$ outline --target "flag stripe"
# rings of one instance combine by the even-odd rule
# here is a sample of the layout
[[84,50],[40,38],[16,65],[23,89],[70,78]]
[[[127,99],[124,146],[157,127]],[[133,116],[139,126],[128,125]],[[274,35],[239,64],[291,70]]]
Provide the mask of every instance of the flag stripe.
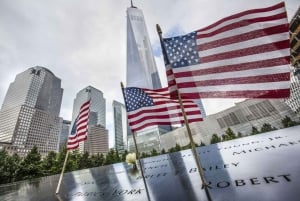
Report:
[[[229,31],[230,35],[226,35],[224,36],[223,34],[217,37],[213,37],[212,40],[208,41],[205,39],[198,39],[197,41],[198,47],[198,51],[203,51],[208,49],[212,49],[218,47],[223,46],[234,43],[242,42],[261,37],[268,35],[283,33],[283,30],[286,30],[287,24],[280,25],[276,26],[270,26],[274,24],[266,24],[268,25],[264,25],[264,29],[261,29],[261,27],[257,27],[259,28],[258,30],[254,30],[256,27],[255,28],[251,27],[243,27],[240,32],[230,32]],[[286,20],[281,20],[284,21]]]
[[[135,132],[150,126],[157,125],[169,125],[173,124],[184,123],[184,121],[181,108],[178,100],[174,100],[170,99],[170,93],[168,88],[156,89],[155,90],[135,88],[136,87],[124,88],[124,96],[127,112],[128,120],[131,130]],[[189,122],[193,122],[202,121],[201,113],[197,105],[192,101],[183,99],[182,102]]]
[[202,63],[206,63],[214,61],[222,60],[227,59],[231,59],[250,55],[254,55],[263,53],[267,52],[276,51],[282,49],[286,49],[290,47],[289,40],[289,39],[286,40],[268,44],[264,44],[246,48],[247,47],[243,47],[243,49],[236,50],[232,51],[229,51],[221,53],[203,57],[201,57],[201,61]]
[[[285,11],[282,11],[282,13],[271,16],[257,18],[249,19],[237,19],[237,22],[231,23],[233,24],[226,25],[222,27],[217,30],[212,31],[208,33],[199,32],[198,30],[197,35],[197,41],[205,41],[203,40],[209,38],[207,41],[215,40],[216,38],[221,37],[220,34],[224,35],[225,39],[226,38],[233,35],[249,32],[257,29],[262,27],[267,28],[273,25],[274,27],[274,23],[288,25],[285,20],[281,20],[286,17],[286,15]],[[258,26],[257,25],[261,23],[267,23],[270,22],[272,23],[266,25]],[[232,33],[233,28],[234,29],[239,32],[236,32]],[[284,25],[285,29],[286,31],[286,25],[285,27]]]
[[[283,98],[288,97],[290,74],[290,56],[289,27],[284,2],[267,8],[246,11],[227,17],[205,28],[197,30],[195,39],[193,33],[163,40],[165,44],[165,58],[171,58],[170,63],[166,62],[166,71],[169,89],[172,96],[176,97],[177,87],[183,98],[189,99],[198,98],[236,98]],[[198,58],[193,56],[196,49]],[[182,49],[187,50],[189,54],[180,50]],[[196,40],[196,45],[194,50],[194,44],[193,40]]]
[[[276,90],[252,90],[232,91],[216,91],[202,92],[201,94],[201,98],[216,98],[222,97],[237,98],[251,98],[255,97],[264,98],[271,98],[269,97],[276,98],[280,98],[284,97],[289,96],[290,92],[290,89],[278,89]],[[185,93],[181,93],[182,98],[196,99],[200,99],[200,94],[198,93],[193,92],[189,93],[187,92],[183,92]]]
[[75,149],[79,147],[79,142],[85,141],[87,138],[88,121],[89,115],[90,99],[81,105],[79,113],[74,123],[75,128],[74,132],[73,129],[68,138],[67,146],[67,150],[71,150]]
[[202,32],[208,30],[213,30],[213,29],[218,27],[221,24],[231,22],[231,20],[236,20],[237,18],[241,18],[241,17],[249,15],[254,14],[258,16],[262,16],[259,14],[263,13],[261,14],[272,12],[276,12],[276,10],[283,10],[284,8],[284,4],[283,2],[266,8],[253,9],[241,12],[224,18],[204,28],[198,30],[200,33],[200,31]]
[[[258,61],[244,63],[238,64],[226,65],[218,66],[214,68],[203,69],[187,71],[188,72],[179,72],[175,74],[177,79],[178,78],[184,77],[197,76],[211,74],[217,74],[221,72],[225,73],[228,72],[241,71],[246,70],[263,68],[268,67],[273,67],[281,65],[284,65],[289,61],[290,57],[286,56],[288,57],[283,57],[271,59],[262,60]],[[169,79],[175,83],[174,78],[174,73],[170,76],[168,76],[168,80]],[[170,75],[172,71],[168,70],[166,75]]]

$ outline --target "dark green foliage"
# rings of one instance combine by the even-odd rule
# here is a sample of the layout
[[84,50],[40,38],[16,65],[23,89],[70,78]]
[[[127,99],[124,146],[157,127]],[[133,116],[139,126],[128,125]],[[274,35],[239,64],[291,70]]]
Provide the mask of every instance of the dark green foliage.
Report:
[[161,150],[161,154],[166,154],[166,152],[164,148]]
[[252,126],[252,130],[251,135],[254,135],[259,134],[259,130],[254,126]]
[[153,150],[151,152],[151,156],[157,156],[158,154],[157,150],[153,148]]
[[284,127],[285,128],[295,126],[297,125],[297,122],[296,121],[292,121],[290,117],[286,116],[285,117],[285,118],[281,120],[283,121],[281,121]]
[[269,132],[270,131],[277,130],[277,128],[273,127],[269,124],[268,123],[264,123],[262,127],[261,128],[260,133]]
[[17,179],[17,180],[28,179],[36,178],[40,177],[44,175],[43,172],[41,157],[41,156],[36,146],[34,146],[21,163],[20,167],[18,170],[16,175]]
[[210,142],[211,144],[215,144],[216,143],[221,142],[221,139],[217,134],[213,134]]
[[42,163],[42,166],[44,171],[44,175],[46,176],[59,173],[59,169],[57,167],[57,153],[56,153],[52,151],[50,152],[49,152],[46,158],[45,157]]
[[206,144],[205,143],[201,141],[199,146],[205,146]]

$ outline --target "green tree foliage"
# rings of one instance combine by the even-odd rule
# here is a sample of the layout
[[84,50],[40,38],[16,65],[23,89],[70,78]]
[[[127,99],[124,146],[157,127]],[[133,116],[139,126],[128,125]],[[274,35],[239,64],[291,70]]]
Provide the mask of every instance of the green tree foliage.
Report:
[[8,155],[7,151],[5,149],[1,149],[3,150],[0,150],[0,183],[7,183],[8,181],[8,177],[9,173],[7,172],[8,166],[8,165],[7,161],[9,156]]
[[89,154],[88,152],[84,152],[84,154],[78,157],[78,168],[79,170],[88,168],[92,166],[92,161],[90,157],[89,158]]
[[59,169],[57,167],[57,153],[56,153],[52,151],[50,152],[49,152],[47,156],[42,162],[42,166],[44,171],[44,175],[46,176],[59,173]]
[[216,143],[221,142],[221,138],[216,134],[213,134],[211,139],[210,142],[211,144],[215,144]]
[[297,125],[297,122],[296,121],[292,121],[290,117],[286,116],[285,117],[285,118],[281,120],[283,121],[281,121],[284,127],[285,128],[295,126]]
[[152,156],[150,154],[143,152],[141,154],[141,158],[146,158]]
[[255,135],[260,133],[258,129],[256,128],[258,127],[252,126],[252,130],[251,135]]
[[34,146],[21,163],[21,165],[16,175],[18,180],[23,179],[29,179],[36,178],[40,177],[44,175],[43,172],[42,166],[41,155],[38,151],[37,147],[35,146]]
[[121,156],[121,161],[125,162],[126,160],[126,155],[127,157],[128,151],[126,149],[123,154]]
[[116,154],[114,149],[110,149],[110,150],[106,156],[104,163],[104,165],[106,165],[114,163],[116,156],[115,158],[115,154]]
[[8,182],[13,182],[15,179],[17,175],[17,173],[20,167],[21,163],[21,159],[15,152],[13,155],[8,157],[7,163],[8,171]]
[[205,146],[205,143],[201,141],[199,146]]
[[164,148],[161,150],[161,154],[166,154],[166,152]]
[[91,167],[98,167],[103,165],[104,164],[104,160],[105,160],[104,156],[101,152],[101,154],[97,153],[99,154],[93,155],[91,157]]
[[268,123],[264,123],[262,127],[261,128],[260,133],[263,133],[275,130],[277,130],[277,128],[273,127],[269,124]]
[[151,152],[151,156],[157,156],[158,154],[157,150],[153,148]]

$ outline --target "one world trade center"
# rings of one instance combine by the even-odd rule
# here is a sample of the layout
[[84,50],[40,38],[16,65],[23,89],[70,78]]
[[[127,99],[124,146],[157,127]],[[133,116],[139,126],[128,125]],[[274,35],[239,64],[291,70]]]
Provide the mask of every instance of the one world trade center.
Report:
[[[127,61],[126,84],[127,87],[138,87],[143,88],[154,89],[161,88],[161,83],[152,51],[151,45],[142,10],[139,9],[131,4],[131,6],[127,10]],[[166,132],[170,127],[167,128],[159,126],[153,126],[137,133],[137,144],[141,152],[149,152],[155,149],[160,151],[160,134]],[[135,150],[132,138],[132,135],[128,135],[128,148],[130,152]],[[127,133],[130,133],[129,128]]]

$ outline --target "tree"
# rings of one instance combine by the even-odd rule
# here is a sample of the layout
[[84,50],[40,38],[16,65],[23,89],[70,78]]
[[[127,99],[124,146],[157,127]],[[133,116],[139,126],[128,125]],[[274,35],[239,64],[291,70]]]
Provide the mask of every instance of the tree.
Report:
[[17,173],[17,179],[19,180],[24,179],[28,179],[37,178],[43,176],[43,173],[41,161],[41,155],[38,151],[37,147],[35,145],[21,163],[21,165]]
[[105,158],[104,164],[106,165],[111,164],[113,164],[115,161],[115,151],[112,147],[109,152],[107,154]]
[[153,148],[151,152],[151,156],[157,156],[158,154],[157,150]]
[[7,183],[8,181],[8,177],[9,173],[7,172],[8,166],[7,162],[9,155],[8,157],[8,153],[5,149],[1,149],[3,150],[0,150],[0,183]]
[[129,151],[125,150],[121,157],[121,161],[125,162],[126,161],[126,157],[128,153],[128,152]]
[[176,142],[175,148],[175,152],[177,152],[181,150],[182,149],[180,145],[177,143]]
[[256,128],[258,127],[252,126],[252,130],[251,135],[254,135],[259,134],[259,130]]
[[59,173],[59,170],[57,166],[57,153],[53,152],[55,151],[50,151],[46,157],[42,162],[42,166],[44,171],[44,175],[46,176]]
[[216,143],[221,142],[221,139],[217,134],[213,134],[210,142],[211,144],[215,144]]
[[92,166],[92,161],[91,161],[89,156],[89,152],[84,152],[84,154],[80,155],[78,163],[78,168],[79,170],[88,168]]
[[287,116],[286,115],[284,119],[281,120],[283,121],[281,121],[284,127],[284,128],[291,127],[297,125],[297,122],[291,120],[291,118]]
[[231,140],[237,138],[235,133],[233,132],[231,128],[228,128],[225,132],[228,137],[227,136],[228,140]]
[[94,167],[98,167],[103,165],[105,159],[103,154],[97,153],[99,154],[93,155],[91,157],[91,166]]
[[273,127],[269,124],[268,123],[264,123],[262,127],[261,126],[261,131],[260,132],[262,133],[271,131],[276,130],[278,129],[274,127]]
[[206,144],[205,143],[201,141],[199,146],[202,147],[200,146],[205,146]]
[[21,161],[22,161],[20,157],[15,153],[13,155],[8,157],[7,164],[8,170],[7,168],[8,176],[8,181],[6,182],[13,182],[15,179],[17,175],[17,173],[20,167]]
[[164,148],[161,150],[161,154],[166,154],[166,152]]
[[145,158],[150,157],[150,154],[143,152],[142,151],[141,158]]

